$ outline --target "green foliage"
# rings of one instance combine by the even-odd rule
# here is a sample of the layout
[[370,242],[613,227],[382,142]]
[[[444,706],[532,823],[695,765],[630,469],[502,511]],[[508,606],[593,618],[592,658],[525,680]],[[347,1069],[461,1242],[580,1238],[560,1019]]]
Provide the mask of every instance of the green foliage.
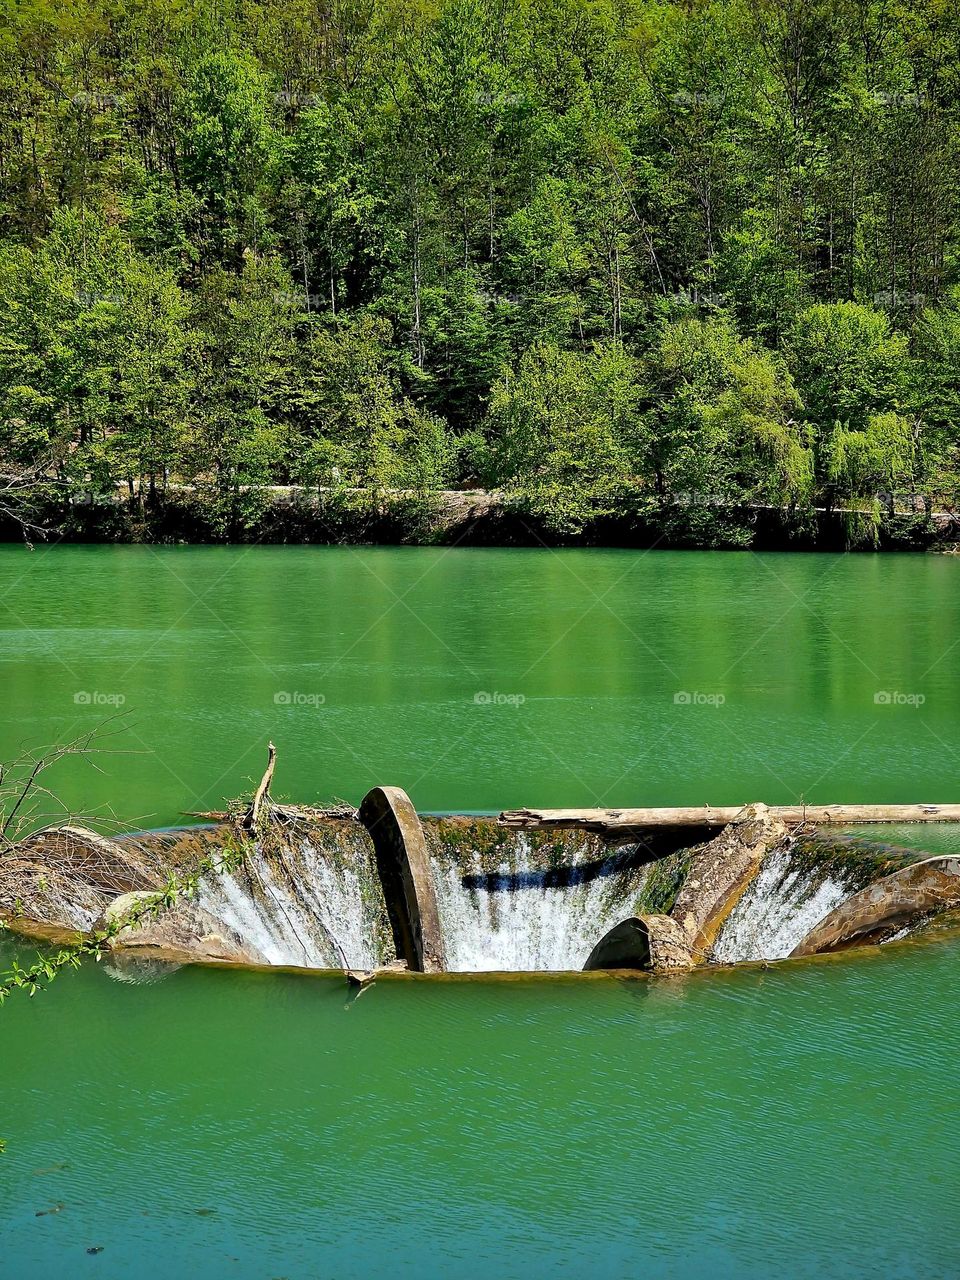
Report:
[[[755,506],[873,501],[872,486],[906,477],[932,501],[953,501],[960,486],[960,195],[954,178],[960,159],[960,21],[947,10],[833,0],[713,0],[696,6],[613,0],[451,0],[337,4],[327,15],[302,0],[219,7],[21,1],[0,46],[0,496],[0,514],[121,490],[144,509],[186,486],[219,533],[238,536],[261,522],[272,486],[298,482],[332,492],[428,489],[489,479],[559,529],[573,530],[627,500],[668,508],[676,530],[700,541],[748,541]],[[909,421],[913,459],[877,463],[874,418]]]
[[777,345],[797,311],[802,297],[802,277],[785,238],[778,234],[770,209],[749,210],[726,234],[718,256],[718,290],[722,298],[729,299],[735,309],[738,322],[745,331],[771,345]]
[[222,490],[235,490],[239,485],[270,482],[285,463],[283,423],[289,391],[288,371],[295,352],[294,330],[296,306],[286,273],[277,259],[247,253],[239,276],[218,270],[209,273],[196,297],[197,321],[203,331],[197,389],[198,415],[193,440],[192,473],[216,478]]
[[637,361],[617,342],[598,343],[587,356],[564,351],[552,344],[535,346],[525,352],[515,373],[506,373],[493,387],[486,423],[490,444],[492,478],[512,495],[527,498],[532,510],[559,529],[577,529],[585,519],[610,509],[610,501],[621,491],[629,475],[629,451],[637,428],[639,393]]
[[787,336],[785,353],[804,402],[805,416],[822,439],[837,421],[852,430],[862,430],[873,414],[903,409],[910,381],[910,367],[907,338],[892,332],[888,318],[883,313],[855,302],[812,305],[799,315]]
[[267,87],[262,72],[255,62],[228,49],[203,55],[195,65],[184,67],[179,118],[179,148],[183,177],[198,199],[200,252],[233,256],[258,237],[258,195],[268,180],[275,143],[267,112]]
[[374,490],[439,488],[444,482],[449,463],[449,448],[443,420],[416,405],[403,393],[397,359],[391,348],[392,329],[388,322],[364,314],[356,321],[342,320],[329,327],[316,327],[310,332],[302,355],[303,369],[296,397],[296,434],[294,473],[299,482],[332,488],[361,487]]
[[[838,422],[825,440],[822,451],[825,460],[826,474],[836,499],[847,504],[850,539],[876,542],[881,514],[881,495],[889,495],[910,484],[915,462],[915,442],[910,422],[893,412],[871,416],[863,430],[852,430]],[[892,495],[887,502],[892,506]]]
[[922,426],[917,445],[923,456],[919,459],[921,474],[932,491],[934,502],[955,507],[960,497],[960,432],[956,429],[960,419],[960,289],[954,287],[941,308],[925,310],[915,333],[915,348],[918,366],[915,396]]
[[726,512],[740,504],[794,505],[808,500],[812,490],[812,459],[805,430],[794,420],[801,403],[782,359],[738,335],[732,320],[721,312],[705,320],[686,315],[665,325],[647,359],[647,375],[654,403],[646,418],[646,470],[652,473],[660,500],[679,504],[679,520],[697,526],[701,541],[741,541]]

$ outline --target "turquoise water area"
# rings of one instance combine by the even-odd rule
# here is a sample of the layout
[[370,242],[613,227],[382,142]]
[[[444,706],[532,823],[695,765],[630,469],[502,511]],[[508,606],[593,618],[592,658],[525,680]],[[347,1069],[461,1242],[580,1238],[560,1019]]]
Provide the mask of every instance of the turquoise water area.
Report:
[[[825,959],[675,978],[489,981],[382,980],[353,1002],[338,979],[186,968],[133,985],[109,962],[64,975],[34,1001],[15,994],[1,1011],[0,1275],[22,1280],[65,1276],[362,1279],[370,1276],[617,1280],[623,1277],[945,1277],[960,1273],[955,1210],[960,1164],[953,1128],[960,1049],[960,942],[950,935]],[[954,730],[960,710],[960,563],[936,557],[369,549],[0,548],[0,758],[83,731],[118,711],[126,727],[96,772],[75,760],[55,780],[71,810],[111,810],[120,826],[158,825],[241,792],[261,773],[268,736],[281,751],[277,790],[307,802],[339,795],[356,802],[373,783],[403,784],[422,809],[487,810],[523,805],[958,800],[960,789]],[[957,828],[887,830],[892,842],[955,851]]]
[[502,807],[819,801],[902,802],[957,799],[960,769],[954,734],[960,708],[960,561],[936,556],[379,548],[41,547],[0,546],[0,760],[24,745],[58,741],[120,713],[117,754],[100,760],[102,776],[80,762],[57,773],[57,790],[77,809],[110,808],[122,826],[167,825],[186,810],[216,807],[260,778],[269,737],[280,750],[277,790],[306,803],[338,796],[357,803],[371,784],[401,784],[423,810],[497,811]]

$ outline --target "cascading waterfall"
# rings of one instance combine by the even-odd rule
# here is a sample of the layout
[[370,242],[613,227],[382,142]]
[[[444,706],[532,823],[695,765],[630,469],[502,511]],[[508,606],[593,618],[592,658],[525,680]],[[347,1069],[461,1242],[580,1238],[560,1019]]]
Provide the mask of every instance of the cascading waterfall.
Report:
[[[706,843],[684,827],[617,846],[581,827],[524,829],[489,818],[427,817],[385,843],[383,828],[361,817],[324,815],[276,819],[254,848],[235,824],[137,834],[112,841],[71,828],[44,834],[4,864],[0,885],[0,912],[62,928],[96,928],[110,906],[128,894],[156,893],[173,876],[216,862],[218,853],[245,848],[236,870],[205,874],[196,895],[144,927],[142,946],[169,955],[325,969],[375,970],[396,961],[395,927],[408,963],[460,972],[581,971],[600,940],[631,917],[676,916],[645,925],[661,949],[660,957],[628,956],[628,960],[669,968],[671,929],[688,928],[698,893],[709,906],[718,884],[714,859],[732,857],[728,842]],[[773,846],[720,930],[708,958],[723,963],[787,957],[848,897],[918,860],[916,851],[802,831]],[[116,958],[135,977],[141,957]],[[945,904],[954,903],[953,888],[935,885]],[[905,910],[911,910],[911,881],[903,885]],[[917,898],[917,919],[925,919],[925,899]],[[896,905],[899,884],[885,889]],[[428,930],[433,936],[429,955],[423,940]]]
[[[488,819],[423,819],[448,971],[456,972],[581,971],[598,940],[628,916],[668,911],[687,872],[685,852],[659,857],[649,845],[629,844],[613,848],[585,830],[529,831],[506,828]],[[208,876],[201,886],[199,905],[236,933],[247,949],[265,964],[325,968],[373,969],[393,961],[396,955],[372,841],[362,825],[348,821],[309,825],[248,856],[235,872]],[[837,847],[802,843],[772,850],[722,928],[711,957],[721,963],[785,958],[827,914],[861,886],[871,864],[868,856],[837,857]]]
[[257,851],[235,872],[206,877],[200,889],[199,904],[233,930],[269,964],[322,968],[373,968],[395,958],[371,843],[365,831],[354,824],[343,824],[341,829],[320,841],[315,833],[288,840],[281,851]]
[[785,958],[799,945],[817,923],[850,895],[852,888],[845,877],[830,874],[821,867],[809,867],[803,863],[795,865],[789,849],[777,849],[766,857],[758,873],[724,924],[713,948],[713,958],[722,963],[734,963],[749,960],[771,960]]
[[637,906],[648,876],[650,864],[641,862],[634,844],[611,852],[594,838],[572,831],[537,842],[525,832],[503,832],[494,850],[464,843],[454,851],[428,829],[432,866],[448,969],[455,972],[494,971],[558,971],[581,970],[598,938]]

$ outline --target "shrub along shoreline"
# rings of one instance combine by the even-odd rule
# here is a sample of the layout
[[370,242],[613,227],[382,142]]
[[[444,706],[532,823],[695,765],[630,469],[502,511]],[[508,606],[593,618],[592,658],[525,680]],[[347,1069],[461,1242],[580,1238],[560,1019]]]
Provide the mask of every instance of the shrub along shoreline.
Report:
[[[646,549],[737,549],[817,551],[954,551],[960,544],[960,515],[916,510],[839,509],[667,504],[627,497],[585,516],[576,527],[557,527],[536,504],[496,492],[467,490],[318,493],[311,490],[275,487],[238,494],[233,505],[214,500],[207,494],[184,487],[142,503],[135,497],[51,503],[33,513],[34,527],[27,535],[32,543],[283,545],[391,545],[509,547],[607,546]],[[23,541],[24,529],[14,520],[0,521],[0,541]]]

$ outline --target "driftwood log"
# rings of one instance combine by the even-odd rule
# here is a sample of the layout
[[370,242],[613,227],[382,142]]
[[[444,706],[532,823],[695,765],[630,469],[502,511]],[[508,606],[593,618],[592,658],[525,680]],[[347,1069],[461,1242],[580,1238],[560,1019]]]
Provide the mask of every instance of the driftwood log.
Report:
[[681,927],[689,942],[691,953],[699,963],[712,947],[722,926],[759,870],[761,863],[771,849],[782,845],[789,839],[786,824],[761,804],[746,807],[714,840],[692,851],[686,879],[669,914]]
[[791,954],[795,957],[882,941],[937,914],[960,907],[960,857],[943,855],[914,863],[870,884],[847,899],[821,920]]
[[[618,836],[653,827],[675,826],[723,827],[732,822],[742,810],[742,806],[713,807],[705,805],[692,807],[600,809],[521,809],[501,812],[498,820],[505,826],[513,828],[579,828],[603,835]],[[789,826],[802,823],[814,825],[854,825],[878,823],[931,823],[960,821],[960,804],[921,804],[903,805],[803,805],[769,806],[769,815]]]

